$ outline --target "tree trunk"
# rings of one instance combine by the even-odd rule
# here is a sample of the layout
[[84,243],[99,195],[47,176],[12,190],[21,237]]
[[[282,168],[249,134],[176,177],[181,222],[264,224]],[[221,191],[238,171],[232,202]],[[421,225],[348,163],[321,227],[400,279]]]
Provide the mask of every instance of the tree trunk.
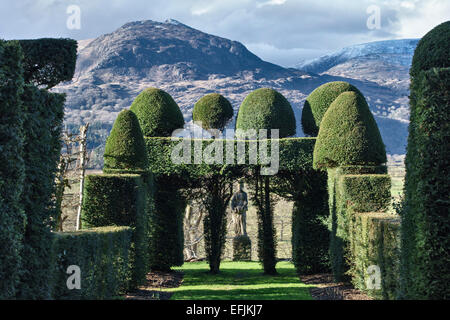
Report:
[[81,214],[83,199],[84,180],[87,161],[86,143],[87,141],[87,131],[89,126],[89,122],[84,126],[80,126],[80,155],[79,153],[80,161],[80,190],[78,207],[76,223],[76,231],[80,230],[81,224]]
[[264,268],[264,272],[267,274],[273,275],[277,273],[275,268],[276,264],[276,256],[275,249],[274,232],[273,221],[271,204],[270,195],[270,191],[269,176],[264,176],[264,202],[263,223],[264,245],[264,258],[263,262]]

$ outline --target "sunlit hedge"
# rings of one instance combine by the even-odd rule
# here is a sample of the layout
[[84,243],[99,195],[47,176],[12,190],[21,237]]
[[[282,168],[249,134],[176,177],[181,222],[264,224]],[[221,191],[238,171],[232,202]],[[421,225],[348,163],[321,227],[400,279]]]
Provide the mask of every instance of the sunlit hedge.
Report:
[[[129,227],[111,227],[94,228],[77,232],[70,232],[56,233],[53,243],[53,269],[51,274],[52,296],[55,299],[110,299],[125,293],[130,286],[132,279],[132,263],[129,258],[132,247],[133,230]],[[71,275],[67,273],[69,266],[76,266],[80,268],[80,289],[69,289],[67,283]]]
[[144,176],[132,174],[105,174],[101,175],[87,175],[85,183],[82,217],[83,228],[87,228],[109,226],[129,226],[133,228],[133,238],[132,236],[133,247],[130,258],[132,262],[132,279],[131,284],[134,288],[145,280],[145,276],[149,269],[150,260],[148,251],[150,238],[150,216],[152,211],[150,198],[152,191],[148,189],[152,187],[152,176]]

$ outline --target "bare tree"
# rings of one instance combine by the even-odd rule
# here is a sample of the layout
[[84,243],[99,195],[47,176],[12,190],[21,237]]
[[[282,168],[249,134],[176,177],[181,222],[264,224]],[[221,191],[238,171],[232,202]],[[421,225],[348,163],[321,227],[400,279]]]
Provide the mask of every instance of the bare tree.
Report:
[[[87,131],[89,124],[80,127],[80,134],[75,134],[68,131],[67,129],[62,131],[61,138],[62,148],[56,178],[56,184],[55,201],[57,210],[56,225],[56,231],[63,231],[63,224],[69,217],[66,213],[72,208],[78,206],[78,213],[81,209],[82,197],[82,192],[84,181],[85,170],[88,163],[86,148],[87,136]],[[65,194],[66,188],[71,189],[72,185],[80,181],[80,194],[75,198],[73,194]],[[79,225],[78,223],[79,219],[77,214],[77,231]],[[78,143],[79,147],[79,151],[75,151]]]
[[89,122],[84,126],[80,126],[79,147],[79,157],[80,161],[79,162],[80,178],[79,201],[77,213],[76,226],[77,232],[80,228],[81,224],[81,214],[83,199],[84,180],[87,161],[87,154],[86,150],[87,140],[87,131],[89,126]]

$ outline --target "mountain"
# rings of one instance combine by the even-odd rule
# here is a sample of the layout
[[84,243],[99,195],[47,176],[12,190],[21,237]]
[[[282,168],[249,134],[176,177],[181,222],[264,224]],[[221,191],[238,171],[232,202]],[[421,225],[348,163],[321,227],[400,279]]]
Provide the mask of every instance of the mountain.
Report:
[[342,49],[330,54],[296,65],[295,68],[307,72],[311,72],[323,75],[328,75],[337,76],[373,82],[381,86],[389,88],[395,92],[398,98],[392,101],[393,107],[385,108],[385,106],[373,106],[375,114],[393,119],[407,121],[409,117],[408,94],[409,96],[409,69],[411,64],[414,51],[420,39],[404,39],[396,40],[380,41],[350,46]]
[[163,23],[148,21],[131,22],[124,25],[113,33],[103,35],[84,46],[80,54],[76,70],[81,73],[93,72],[104,80],[108,80],[109,74],[116,74],[150,78],[159,78],[162,74],[165,79],[180,80],[184,79],[191,80],[203,79],[209,75],[228,76],[250,71],[257,75],[263,69],[264,73],[278,78],[285,74],[285,69],[276,65],[264,61],[246,49],[241,43],[210,35],[194,29],[175,20],[171,19]]
[[403,39],[401,40],[394,40],[380,41],[350,46],[330,54],[296,65],[295,68],[309,72],[320,73],[324,72],[338,65],[349,61],[353,59],[361,59],[368,61],[379,61],[388,64],[402,66],[409,68],[411,64],[413,54],[419,40],[420,39]]
[[[204,95],[213,92],[221,93],[231,101],[236,115],[240,104],[248,93],[260,87],[271,87],[280,92],[290,101],[295,113],[297,124],[297,136],[303,136],[301,125],[301,112],[305,98],[314,89],[324,83],[331,81],[347,81],[358,87],[365,95],[379,125],[388,152],[392,154],[404,154],[407,131],[407,117],[402,114],[407,103],[407,92],[400,92],[396,86],[357,76],[356,65],[341,70],[338,68],[353,59],[363,58],[355,54],[350,60],[343,60],[321,73],[282,67],[262,60],[240,43],[205,33],[173,20],[158,22],[148,20],[127,23],[115,31],[93,39],[79,41],[78,58],[74,78],[69,82],[63,83],[53,90],[67,94],[65,123],[70,128],[86,122],[91,123],[92,146],[101,148],[118,113],[123,109],[129,107],[136,96],[146,87],[158,87],[171,94],[180,107],[188,124],[192,119],[192,108],[196,101]],[[376,72],[378,62],[370,65]],[[234,127],[233,121],[228,127]],[[365,69],[370,64],[364,64]]]

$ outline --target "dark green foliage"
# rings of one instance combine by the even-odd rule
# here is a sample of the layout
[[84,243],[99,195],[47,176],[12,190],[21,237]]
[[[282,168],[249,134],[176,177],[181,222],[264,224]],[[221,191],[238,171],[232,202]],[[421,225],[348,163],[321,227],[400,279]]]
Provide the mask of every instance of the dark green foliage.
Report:
[[203,129],[217,129],[223,131],[227,123],[233,116],[233,109],[231,104],[226,98],[221,95],[216,93],[206,95],[196,102],[193,109],[193,120],[196,122],[202,122]]
[[[1,217],[0,222],[2,249],[0,256],[2,260],[0,264],[0,297],[11,298],[14,294],[17,298],[36,299],[50,298],[51,293],[51,280],[50,259],[52,236],[51,230],[55,219],[55,205],[52,199],[54,192],[54,180],[61,148],[59,138],[63,119],[64,95],[41,90],[32,85],[45,85],[49,88],[64,80],[70,80],[75,69],[76,51],[76,40],[67,40],[42,39],[38,40],[0,42],[0,98],[1,102],[0,135],[0,151],[2,163],[0,186],[1,195],[0,202]],[[7,280],[3,280],[3,268],[8,269]],[[23,241],[23,248],[17,242]],[[23,88],[24,81],[29,83]]]
[[201,185],[206,194],[204,196],[202,200],[206,210],[206,214],[203,221],[204,222],[205,246],[205,250],[211,273],[218,273],[226,238],[226,212],[229,201],[232,196],[232,188],[230,187],[231,181],[221,174],[216,174],[200,180],[202,181]]
[[270,138],[270,129],[279,129],[279,137],[282,138],[291,136],[296,133],[296,127],[295,116],[291,106],[285,97],[275,90],[268,88],[260,88],[250,93],[243,101],[239,109],[236,121],[236,129],[247,130],[255,129],[253,130],[268,129],[268,135]]
[[233,261],[251,261],[251,241],[249,237],[245,235],[240,235],[242,236],[237,236],[233,238]]
[[341,175],[353,175],[368,174],[386,174],[388,173],[386,165],[373,166],[361,165],[358,165],[354,166],[343,166],[339,167],[339,171]]
[[256,167],[252,172],[249,183],[251,199],[256,208],[258,220],[258,256],[259,260],[262,264],[265,274],[272,275],[276,274],[276,242],[275,231],[273,223],[273,215],[274,199],[270,192],[270,180],[269,176],[262,176],[260,173],[260,168]]
[[306,99],[302,112],[302,119],[301,119],[303,131],[305,135],[313,136],[317,136],[323,118],[326,112],[335,99],[343,92],[352,91],[357,93],[361,92],[355,87],[347,82],[339,81],[334,82],[330,82],[322,85],[314,90]]
[[353,212],[368,212],[385,211],[390,203],[390,189],[391,185],[389,175],[373,174],[348,175],[340,168],[328,170],[328,186],[330,217],[329,218],[330,242],[330,260],[333,273],[336,281],[340,281],[344,279],[352,263],[350,243],[356,232],[350,232],[350,224]]
[[[379,299],[391,300],[396,299],[399,280],[399,256],[400,220],[385,213],[363,213],[353,212],[349,223],[350,233],[350,259],[351,263],[349,272],[352,277],[352,282],[355,287],[365,292],[372,297]],[[371,289],[366,286],[369,279],[368,268],[371,266],[379,266],[381,274],[381,287]]]
[[44,85],[48,89],[64,81],[69,81],[72,79],[75,69],[77,54],[77,41],[70,39],[62,39],[42,38],[44,39],[22,40],[19,41],[25,56],[24,61],[24,76],[25,82],[39,86]]
[[53,234],[56,212],[55,202],[52,196],[55,192],[55,176],[59,160],[61,146],[59,138],[62,126],[65,95],[49,92],[31,85],[25,85],[22,97],[25,115],[24,128],[25,135],[24,144],[24,151],[25,171],[26,175],[22,197],[22,201],[27,219],[24,240],[24,248],[22,253],[23,269],[18,297],[25,299],[45,299],[50,297],[50,279],[51,275],[49,259]]
[[[195,142],[190,143],[191,151],[190,163],[186,164],[185,163],[177,164],[172,161],[171,157],[173,149],[182,142],[181,138],[172,139],[168,138],[146,137],[145,140],[148,154],[149,164],[149,170],[156,174],[170,175],[175,174],[181,178],[186,177],[199,178],[207,174],[213,173],[220,166],[203,163],[199,164],[194,164],[194,153]],[[316,138],[285,138],[278,140],[279,146],[279,167],[280,171],[286,171],[295,172],[299,170],[312,168],[313,152]],[[235,153],[233,164],[227,165],[236,167],[245,168],[249,167],[249,146],[257,141],[231,140],[231,146]],[[223,163],[227,163],[226,152],[227,144],[227,140],[222,140],[202,139],[203,149],[214,141],[223,141]],[[239,144],[244,144],[246,164],[237,164],[238,157],[237,150]],[[257,164],[261,164],[260,159],[257,159]],[[270,150],[270,139],[268,145]]]
[[148,270],[149,260],[148,253],[149,231],[149,216],[152,210],[147,206],[151,205],[148,200],[152,186],[152,177],[145,175],[142,176],[133,174],[106,174],[102,175],[88,175],[85,182],[84,197],[82,216],[82,224],[83,228],[110,226],[129,226],[133,228],[132,249],[130,260],[132,265],[131,272],[131,286],[136,287],[145,280],[145,276]]
[[145,171],[148,166],[147,155],[143,135],[137,118],[135,114],[128,110],[123,110],[118,115],[105,145],[104,162],[104,169],[115,169],[134,171],[141,170]]
[[[450,105],[450,68],[432,69],[419,73],[412,78],[410,99],[411,111],[406,161],[405,196],[405,204],[401,213],[402,219],[401,297],[407,299],[449,299],[450,267],[449,246],[450,223],[448,211],[450,204],[450,178],[449,174],[450,148],[450,119],[449,115]],[[438,36],[437,32],[443,28],[448,28],[449,23],[437,27],[436,31],[431,31],[431,36]],[[434,57],[436,48],[430,45],[429,56]],[[448,42],[440,45],[448,48]],[[447,49],[445,57],[450,58]],[[448,36],[448,31],[441,36]],[[419,49],[426,50],[426,46]],[[424,38],[430,38],[427,34]]]
[[131,106],[130,110],[135,113],[139,121],[144,136],[149,137],[160,137],[171,136],[173,131],[177,129],[182,129],[184,125],[184,118],[177,104],[169,94],[162,90],[155,88],[147,88],[136,97]]
[[450,259],[448,250],[450,226],[448,211],[450,195],[449,176],[449,116],[450,98],[448,89],[450,85],[449,50],[450,22],[445,22],[432,30],[422,38],[417,47],[413,58],[413,62],[410,72],[411,76],[410,99],[411,112],[406,160],[405,201],[401,211],[402,221],[400,298],[409,299],[448,299],[450,295],[449,286],[450,280],[449,263]]
[[331,268],[335,281],[349,280],[345,276],[345,274],[348,269],[345,259],[345,253],[348,245],[347,220],[344,203],[342,200],[341,189],[338,185],[339,181],[339,169],[328,169],[328,188],[329,206],[330,214],[328,223],[330,243],[329,247],[330,263]]
[[[329,214],[328,205],[328,197],[326,187],[327,178],[324,172],[312,170],[312,164],[308,166],[300,166],[295,170],[284,166],[276,176],[271,177],[271,191],[280,197],[293,202],[292,219],[292,235],[291,239],[292,247],[292,259],[297,271],[302,274],[328,272],[330,271],[328,250],[329,244],[329,233],[326,220]],[[290,150],[290,148],[283,148],[285,151]]]
[[203,205],[205,215],[203,221],[203,225],[205,245],[205,250],[211,273],[218,273],[220,268],[221,258],[223,253],[226,240],[227,228],[227,210],[230,200],[233,195],[233,182],[243,173],[234,166],[222,166],[218,165],[212,167],[210,172],[198,179],[193,179],[193,184],[199,191],[188,192],[187,195],[191,200],[194,199]]
[[291,189],[292,197],[294,204],[292,215],[292,256],[293,262],[298,272],[302,274],[311,274],[325,272],[329,272],[329,255],[328,251],[329,243],[329,233],[326,223],[326,218],[328,215],[328,210],[326,186],[326,175],[322,173],[313,171],[306,171],[294,175],[289,179],[293,179],[292,183],[295,188]]
[[115,225],[118,226],[131,226],[135,225],[137,219],[141,219],[145,214],[145,193],[140,189],[144,186],[141,176],[134,174],[103,174],[101,175],[87,175],[85,180],[84,199],[82,216],[83,228],[99,227]]
[[23,106],[20,100],[23,89],[22,65],[21,61],[23,57],[21,49],[17,42],[5,42],[0,39],[0,164],[0,273],[0,300],[14,298],[16,291],[16,286],[19,280],[19,273],[21,266],[21,260],[20,255],[24,230],[25,220],[21,198],[25,173],[23,157]]
[[[248,164],[236,164],[237,155],[233,165],[227,165],[225,171],[222,165],[212,165],[203,163],[199,164],[174,164],[171,160],[172,149],[179,144],[181,140],[177,139],[174,142],[167,138],[148,138],[147,136],[146,141],[150,162],[149,170],[162,176],[172,176],[178,186],[187,184],[193,180],[198,181],[201,187],[205,176],[212,179],[218,175],[223,175],[229,170],[231,175],[236,179],[244,174],[244,169],[256,167]],[[315,140],[314,138],[288,138],[279,140],[280,148],[280,170],[296,172],[302,169],[311,169],[312,165],[312,152]],[[232,146],[236,154],[237,145],[242,142],[245,147],[247,160],[249,155],[249,145],[253,141],[232,141]],[[214,140],[206,139],[202,141],[203,146],[210,144]],[[167,188],[168,183],[162,183],[162,188]],[[224,150],[226,150],[226,140],[222,140],[224,145]],[[274,256],[270,265],[276,264]],[[191,161],[195,152],[191,149]],[[173,195],[169,193],[167,197],[173,199]],[[194,149],[194,142],[189,146]],[[207,188],[208,193],[213,188]],[[272,253],[276,252],[273,248]]]
[[[54,270],[51,274],[53,278],[53,299],[110,299],[125,293],[130,286],[131,275],[129,251],[131,251],[132,229],[128,227],[105,227],[73,232],[56,233],[53,244]],[[66,284],[70,274],[67,274],[67,268],[71,265],[80,266],[81,276],[81,289],[68,289]]]
[[154,270],[161,270],[168,271],[173,266],[180,266],[184,263],[183,254],[184,243],[183,226],[183,219],[186,203],[179,190],[180,188],[178,184],[179,180],[176,176],[157,175],[155,178],[155,190],[154,197],[155,207],[150,217],[150,229],[149,254],[150,268]]
[[322,121],[314,150],[314,168],[334,167],[350,165],[378,165],[387,162],[385,148],[381,136],[376,123],[363,96],[355,92],[344,92],[333,102],[324,116]]
[[421,71],[426,71],[433,68],[446,68],[450,67],[450,20],[435,27],[420,40],[415,50],[410,71],[411,78],[418,77]]
[[390,205],[390,197],[391,179],[389,175],[385,174],[366,174],[352,175],[346,174],[344,179],[342,180],[341,185],[342,191],[348,199],[352,199],[352,209],[358,212],[364,212],[383,211]]

